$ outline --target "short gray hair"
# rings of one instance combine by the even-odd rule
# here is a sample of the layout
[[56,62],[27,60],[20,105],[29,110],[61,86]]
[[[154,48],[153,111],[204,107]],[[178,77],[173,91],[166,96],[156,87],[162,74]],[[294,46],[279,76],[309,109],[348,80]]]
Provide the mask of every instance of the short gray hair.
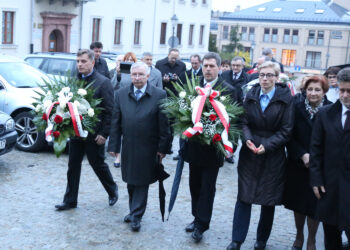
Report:
[[79,51],[78,49],[77,56],[78,57],[79,57],[85,54],[87,54],[89,59],[92,61],[95,59],[95,56],[93,51],[88,49],[80,49]]
[[339,71],[337,75],[337,79],[339,83],[344,82],[350,82],[350,67],[347,67]]
[[263,63],[258,67],[258,71],[260,74],[261,69],[266,68],[272,68],[274,71],[276,76],[278,77],[280,73],[280,68],[279,64],[275,63],[271,61],[268,61]]
[[204,62],[204,60],[215,59],[216,61],[217,66],[220,67],[221,65],[221,58],[219,54],[214,52],[208,52],[208,53],[204,55],[203,60]]
[[242,61],[243,66],[245,61],[241,56],[235,56],[231,61],[231,62],[234,61],[238,61],[238,60]]
[[194,54],[190,56],[190,60],[193,58],[198,58],[198,59],[201,63],[201,58],[199,54]]
[[268,56],[269,55],[273,54],[272,49],[270,48],[265,48],[262,53],[262,55]]
[[140,59],[143,59],[145,57],[153,57],[153,54],[150,52],[145,52],[142,54],[142,58]]
[[131,71],[132,73],[133,69],[142,67],[146,70],[146,74],[149,74],[150,72],[150,67],[148,65],[141,61],[139,61],[134,63],[133,63],[130,69],[130,73]]

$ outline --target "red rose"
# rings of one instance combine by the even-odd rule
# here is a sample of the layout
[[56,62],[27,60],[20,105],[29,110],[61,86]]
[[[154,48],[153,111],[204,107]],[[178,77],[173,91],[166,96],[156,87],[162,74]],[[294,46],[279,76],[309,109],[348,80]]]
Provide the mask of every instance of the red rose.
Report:
[[82,115],[79,115],[81,121],[82,119],[83,121],[83,119]]
[[216,134],[214,135],[212,141],[213,139],[213,143],[215,143],[222,140],[221,135],[220,134]]
[[42,119],[46,121],[48,120],[48,118],[45,112],[42,116]]
[[217,118],[217,116],[213,114],[212,113],[209,117],[209,118],[211,121],[215,121]]
[[60,132],[58,131],[54,131],[53,134],[54,137],[57,138],[60,136]]
[[63,122],[63,118],[61,116],[57,115],[56,115],[54,119],[54,122],[57,124],[59,124]]

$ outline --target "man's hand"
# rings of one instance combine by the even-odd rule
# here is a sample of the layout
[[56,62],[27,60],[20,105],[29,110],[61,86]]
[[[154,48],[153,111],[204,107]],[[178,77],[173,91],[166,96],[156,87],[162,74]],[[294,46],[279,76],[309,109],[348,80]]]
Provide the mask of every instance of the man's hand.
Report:
[[117,157],[118,155],[118,153],[112,152],[107,152],[113,157]]
[[165,154],[158,152],[157,151],[157,155],[158,155],[160,159],[160,163],[162,163],[162,161],[165,156]]
[[262,144],[257,148],[256,149],[256,154],[260,154],[258,155],[263,154],[265,153],[265,149],[263,145]]
[[95,139],[95,141],[98,145],[102,145],[105,144],[106,140],[106,138],[105,138],[101,135],[97,135]]
[[247,147],[254,153],[256,153],[257,149],[254,144],[251,140],[247,140],[246,143]]
[[301,159],[303,162],[306,168],[310,167],[309,166],[310,154],[309,153],[305,153],[301,158]]
[[[325,186],[319,186],[321,187],[315,186],[313,187],[313,191],[317,199],[321,199],[321,195],[325,193],[326,191],[324,187]],[[321,194],[320,192],[321,189]]]

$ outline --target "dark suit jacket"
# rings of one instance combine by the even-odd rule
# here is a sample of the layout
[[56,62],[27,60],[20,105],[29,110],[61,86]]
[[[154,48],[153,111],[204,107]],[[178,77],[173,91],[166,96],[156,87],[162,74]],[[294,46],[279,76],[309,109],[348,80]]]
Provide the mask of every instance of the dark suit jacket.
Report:
[[235,80],[233,78],[233,72],[234,71],[230,70],[222,73],[222,78],[228,83],[235,87],[239,87],[240,88],[249,82],[250,82],[250,76],[245,72],[243,70],[239,78]]
[[100,57],[97,61],[96,59],[95,62],[94,68],[101,74],[110,79],[110,75],[106,60],[104,58]]
[[121,146],[121,136],[122,138],[122,145],[121,162],[122,178],[124,182],[134,185],[146,185],[155,182],[157,178],[156,159],[157,152],[167,153],[169,146],[170,130],[166,116],[160,109],[160,101],[167,97],[165,91],[148,83],[144,95],[137,102],[134,92],[134,85],[122,88],[116,92],[110,136],[108,148],[108,152],[120,152]]
[[[101,135],[106,138],[109,136],[111,119],[112,112],[114,99],[114,94],[112,86],[110,80],[99,73],[95,69],[92,74],[88,77],[83,80],[87,82],[87,84],[93,82],[92,88],[95,89],[94,98],[98,99],[102,99],[102,102],[98,105],[103,108],[102,112],[100,113],[98,117],[100,121],[96,124],[95,129],[95,134],[89,136]],[[82,75],[78,73],[78,78],[82,80]]]
[[[185,161],[196,166],[207,168],[218,168],[222,166],[224,162],[224,157],[220,156],[217,152],[215,147],[211,145],[203,145],[193,140],[189,140],[184,147],[183,152],[183,156]],[[236,88],[232,87],[221,78],[218,78],[218,82],[214,85],[213,89],[221,89],[225,88],[226,90],[221,95],[230,95],[233,101],[241,103],[240,95]],[[203,78],[200,84],[203,88]]]
[[[188,78],[189,79],[191,80],[192,79],[192,75],[193,69],[189,69],[191,70],[188,70],[184,72],[180,75],[180,79],[182,84],[186,84],[186,74]],[[203,75],[202,68],[200,68],[196,76],[195,74],[194,77],[202,77]]]

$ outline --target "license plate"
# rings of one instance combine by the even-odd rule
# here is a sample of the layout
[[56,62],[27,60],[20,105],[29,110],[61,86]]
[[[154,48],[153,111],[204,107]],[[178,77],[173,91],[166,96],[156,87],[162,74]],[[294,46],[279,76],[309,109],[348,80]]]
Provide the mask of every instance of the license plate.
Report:
[[2,139],[4,140],[0,140],[0,149],[4,149],[6,146],[6,139]]

